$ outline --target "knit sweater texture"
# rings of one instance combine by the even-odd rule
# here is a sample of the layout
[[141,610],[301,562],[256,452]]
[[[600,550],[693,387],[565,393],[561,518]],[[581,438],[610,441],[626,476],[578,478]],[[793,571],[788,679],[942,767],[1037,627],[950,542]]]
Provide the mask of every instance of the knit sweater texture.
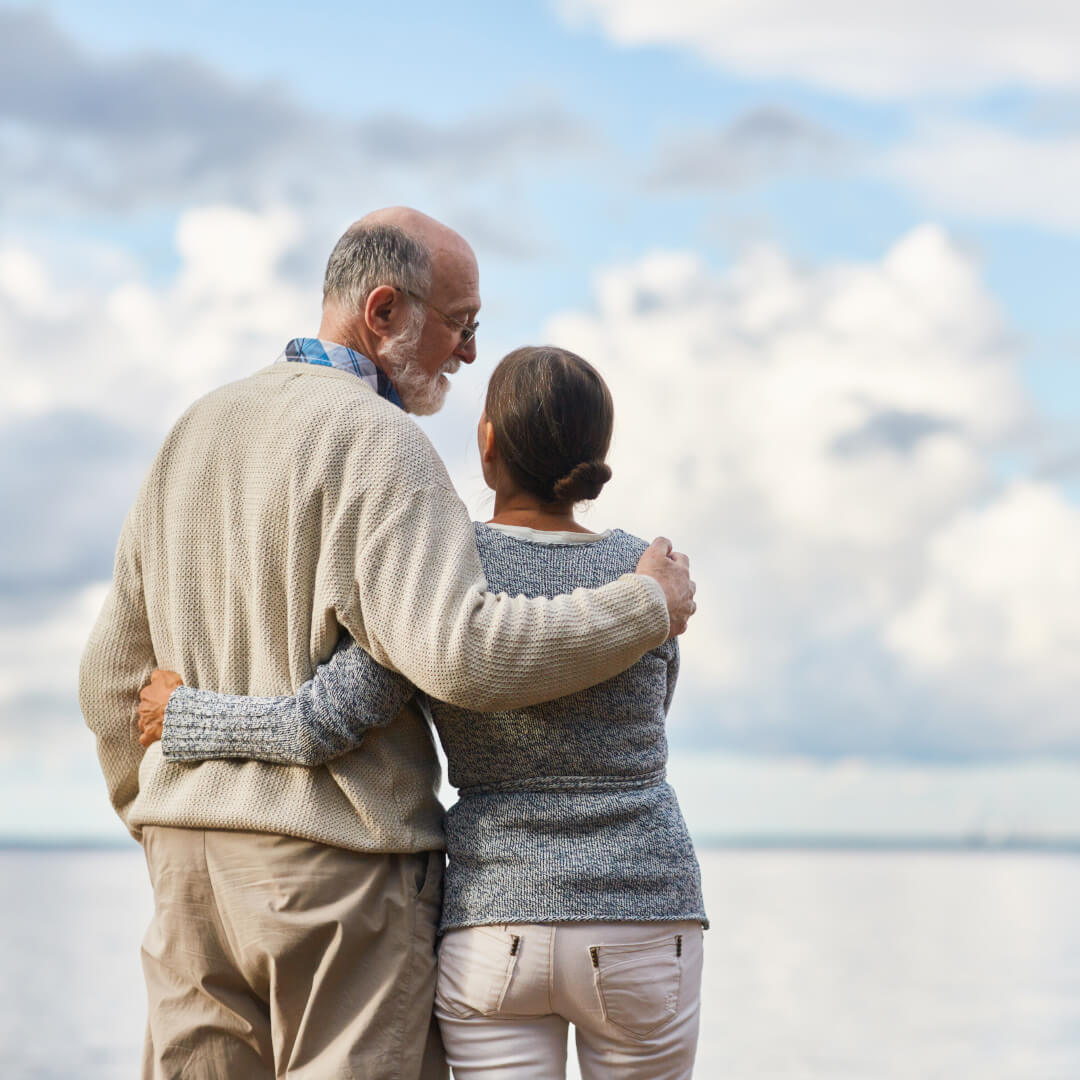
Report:
[[277,364],[213,392],[193,405],[167,435],[123,527],[111,587],[86,647],[80,669],[80,703],[95,737],[112,804],[136,839],[145,824],[282,833],[362,851],[418,851],[443,847],[437,761],[428,727],[413,702],[368,735],[360,748],[315,767],[254,761],[169,762],[158,743],[144,751],[138,743],[137,696],[155,666],[177,670],[187,684],[237,695],[292,695],[333,652],[342,627],[381,664],[438,698],[482,709],[514,708],[582,689],[623,670],[666,638],[669,625],[661,588],[652,579],[628,573],[603,589],[548,600],[504,596],[486,587],[470,520],[435,450],[414,421],[349,373],[305,364]]
[[[593,920],[705,920],[697,859],[673,790],[664,780],[667,755],[665,720],[680,665],[676,641],[655,648],[627,670],[589,689],[530,707],[481,712],[429,698],[424,702],[439,732],[459,798],[445,819],[449,863],[444,884],[442,929],[480,924]],[[215,756],[313,763],[347,752],[369,736],[381,715],[399,708],[414,691],[402,676],[381,669],[361,647],[341,648],[295,696],[259,698],[220,695],[185,687],[173,692],[166,712],[163,747],[170,760],[194,760]],[[489,586],[509,593],[550,597],[612,581],[636,564],[646,543],[618,530],[587,543],[540,543],[477,523],[476,542]]]

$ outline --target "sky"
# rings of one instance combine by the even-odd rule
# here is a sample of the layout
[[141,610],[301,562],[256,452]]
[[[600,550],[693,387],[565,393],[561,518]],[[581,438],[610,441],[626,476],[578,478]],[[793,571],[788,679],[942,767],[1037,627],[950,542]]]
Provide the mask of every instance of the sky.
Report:
[[700,609],[682,643],[683,669],[670,718],[671,772],[695,835],[824,834],[1080,837],[1080,181],[1080,8],[1055,0],[1011,4],[762,0],[538,0],[446,6],[419,0],[399,10],[354,3],[76,2],[0,3],[0,332],[9,345],[0,355],[0,834],[119,835],[74,694],[79,653],[106,590],[119,527],[162,436],[193,398],[272,361],[289,338],[317,330],[322,269],[333,241],[353,219],[380,205],[411,203],[458,229],[476,248],[481,270],[480,360],[458,374],[444,412],[423,422],[475,516],[491,512],[475,455],[475,426],[489,370],[514,346],[550,342],[579,351],[606,375],[615,399],[614,479],[583,520],[671,538],[691,556]]

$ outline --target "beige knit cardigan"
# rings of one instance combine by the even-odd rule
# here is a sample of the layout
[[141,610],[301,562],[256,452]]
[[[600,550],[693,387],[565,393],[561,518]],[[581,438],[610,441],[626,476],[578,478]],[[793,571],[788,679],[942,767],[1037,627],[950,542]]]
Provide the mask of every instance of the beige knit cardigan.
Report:
[[433,446],[413,420],[350,373],[301,363],[278,363],[196,401],[166,437],[121,531],[112,586],[82,657],[79,701],[94,735],[112,803],[135,838],[147,824],[250,830],[287,834],[361,851],[415,851],[443,847],[437,764],[428,726],[412,707],[367,736],[359,749],[316,768],[233,761],[166,763],[157,743],[144,752],[137,741],[136,695],[155,666],[177,670],[188,685],[236,694],[291,695],[333,651],[341,625],[374,657],[437,698],[479,710],[511,709],[571,693],[610,677],[665,640],[670,629],[662,591],[653,579],[630,574],[599,590],[535,600],[487,593],[469,516]]

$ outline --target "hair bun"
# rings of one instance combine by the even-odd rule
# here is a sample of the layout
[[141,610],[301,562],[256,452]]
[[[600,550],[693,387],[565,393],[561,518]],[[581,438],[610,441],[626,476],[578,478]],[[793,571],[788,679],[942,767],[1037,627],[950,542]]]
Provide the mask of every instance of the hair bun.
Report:
[[555,501],[559,503],[573,503],[595,499],[612,475],[610,467],[602,461],[586,461],[578,464],[567,474],[555,482],[553,489]]

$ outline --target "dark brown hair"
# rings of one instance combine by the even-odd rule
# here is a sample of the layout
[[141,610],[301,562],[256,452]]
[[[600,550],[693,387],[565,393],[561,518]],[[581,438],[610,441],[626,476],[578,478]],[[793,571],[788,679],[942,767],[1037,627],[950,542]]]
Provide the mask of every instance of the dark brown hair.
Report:
[[612,471],[605,463],[613,429],[613,404],[609,389],[600,374],[586,361],[570,351],[550,346],[520,348],[508,354],[495,368],[488,385],[485,412],[493,427],[498,453],[517,484],[549,504],[570,504],[596,498]]

